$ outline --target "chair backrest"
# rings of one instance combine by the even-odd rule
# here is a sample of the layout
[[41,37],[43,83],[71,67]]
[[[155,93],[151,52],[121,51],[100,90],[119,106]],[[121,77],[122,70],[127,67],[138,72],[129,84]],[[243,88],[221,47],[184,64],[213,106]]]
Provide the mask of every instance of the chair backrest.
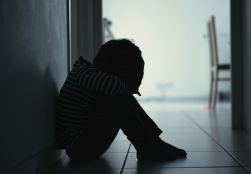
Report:
[[211,63],[212,67],[217,66],[218,66],[218,60],[217,43],[216,35],[215,24],[215,20],[214,16],[211,16],[208,21],[207,23],[208,29],[209,42],[210,50]]

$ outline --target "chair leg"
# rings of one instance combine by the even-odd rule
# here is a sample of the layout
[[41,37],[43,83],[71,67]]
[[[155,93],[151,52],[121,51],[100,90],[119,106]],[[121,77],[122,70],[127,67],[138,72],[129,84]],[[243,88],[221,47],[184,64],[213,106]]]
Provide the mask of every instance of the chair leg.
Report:
[[212,109],[215,110],[216,106],[217,97],[218,89],[218,72],[216,72],[215,75],[213,82],[213,99],[212,103],[213,101],[212,105]]
[[210,109],[212,105],[212,103],[213,95],[212,97],[213,91],[213,74],[211,71],[210,84],[210,89],[209,98],[208,105]]

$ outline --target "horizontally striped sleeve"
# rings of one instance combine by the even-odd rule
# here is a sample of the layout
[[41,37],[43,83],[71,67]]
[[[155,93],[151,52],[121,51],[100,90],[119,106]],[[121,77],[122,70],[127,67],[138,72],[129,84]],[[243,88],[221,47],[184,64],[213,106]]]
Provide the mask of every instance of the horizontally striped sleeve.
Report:
[[112,75],[107,74],[100,71],[91,71],[90,69],[86,69],[85,71],[86,72],[82,74],[81,81],[83,88],[105,94],[106,95],[124,95],[129,94],[129,91],[124,82],[117,77]]

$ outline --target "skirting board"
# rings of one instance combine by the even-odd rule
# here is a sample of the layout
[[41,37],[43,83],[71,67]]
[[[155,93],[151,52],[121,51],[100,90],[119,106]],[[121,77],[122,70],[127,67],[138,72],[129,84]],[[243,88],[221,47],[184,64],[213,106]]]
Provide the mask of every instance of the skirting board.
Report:
[[251,133],[251,118],[245,117],[244,118],[244,122],[243,120],[244,125],[242,126],[244,126],[244,130]]

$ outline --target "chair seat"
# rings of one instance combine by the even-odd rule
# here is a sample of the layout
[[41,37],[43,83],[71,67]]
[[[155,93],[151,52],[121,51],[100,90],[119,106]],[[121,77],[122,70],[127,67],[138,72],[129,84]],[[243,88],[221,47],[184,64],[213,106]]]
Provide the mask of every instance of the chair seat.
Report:
[[217,66],[212,66],[211,69],[211,71],[216,72],[214,71],[221,70],[230,70],[230,64],[221,64]]
[[230,64],[220,64],[219,66],[218,64],[218,69],[223,70],[229,70],[230,68]]
[[223,81],[227,81],[231,80],[231,77],[222,77],[214,78],[213,76],[212,80],[216,81],[220,81],[218,80]]

